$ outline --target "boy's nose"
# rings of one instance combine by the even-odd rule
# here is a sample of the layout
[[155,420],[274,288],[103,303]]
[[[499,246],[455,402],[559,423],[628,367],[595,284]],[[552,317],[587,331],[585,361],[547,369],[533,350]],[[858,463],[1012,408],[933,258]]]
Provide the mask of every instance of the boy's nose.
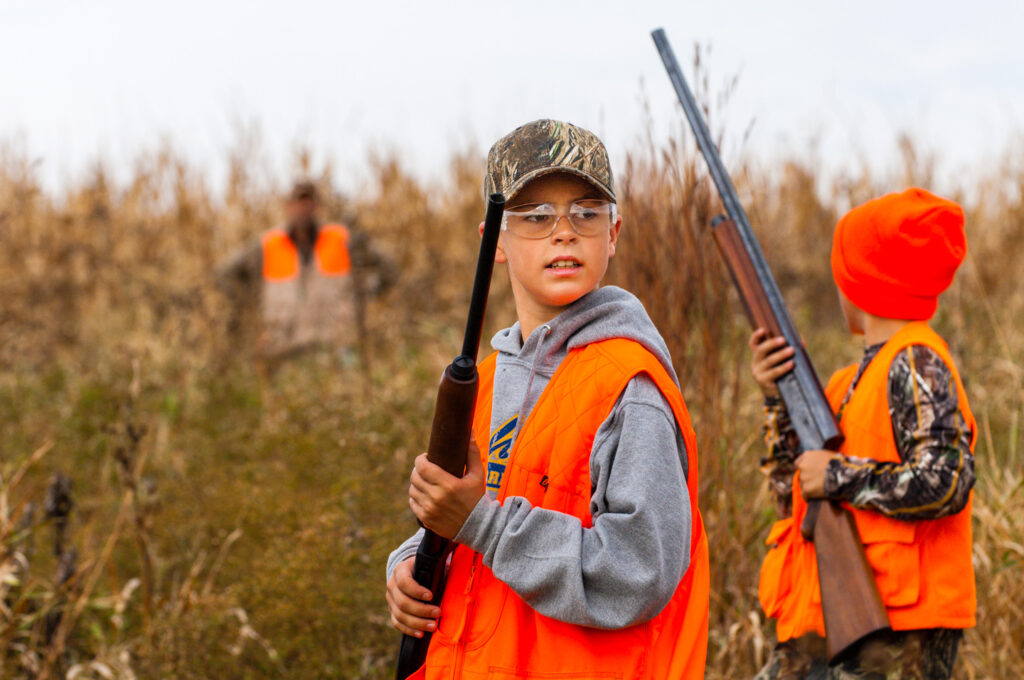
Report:
[[570,222],[568,216],[558,214],[552,235],[555,242],[574,241],[577,239],[577,235]]

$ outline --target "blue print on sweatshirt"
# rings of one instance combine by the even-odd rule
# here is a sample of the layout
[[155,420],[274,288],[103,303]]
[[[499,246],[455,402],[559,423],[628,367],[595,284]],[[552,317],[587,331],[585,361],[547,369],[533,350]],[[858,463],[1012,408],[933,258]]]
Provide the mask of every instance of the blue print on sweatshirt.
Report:
[[486,486],[488,490],[497,493],[500,487],[507,463],[518,418],[516,414],[496,429],[490,438],[486,479]]

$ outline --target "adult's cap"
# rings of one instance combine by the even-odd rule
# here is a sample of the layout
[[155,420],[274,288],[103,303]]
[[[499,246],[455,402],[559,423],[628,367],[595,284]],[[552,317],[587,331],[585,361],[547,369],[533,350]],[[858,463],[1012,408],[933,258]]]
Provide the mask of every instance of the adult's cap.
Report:
[[936,311],[938,296],[948,288],[967,251],[963,210],[958,204],[915,187],[899,193],[892,193],[869,201],[849,211],[839,222],[834,233],[831,261],[832,272],[838,287],[854,305],[867,312],[885,318],[922,320],[931,318]]
[[315,184],[310,181],[303,180],[295,183],[289,195],[289,200],[294,201],[304,200],[319,201],[319,194]]
[[522,125],[496,142],[489,151],[484,186],[485,195],[501,191],[509,201],[531,180],[551,173],[564,172],[580,177],[593,185],[610,201],[615,202],[612,173],[605,146],[597,136],[587,130],[566,122],[544,119]]

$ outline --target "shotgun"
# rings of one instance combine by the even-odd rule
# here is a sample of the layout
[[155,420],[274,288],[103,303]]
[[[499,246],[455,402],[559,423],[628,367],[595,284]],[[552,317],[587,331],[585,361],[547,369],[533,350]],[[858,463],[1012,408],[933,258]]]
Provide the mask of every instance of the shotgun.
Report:
[[[505,200],[501,193],[494,193],[489,197],[461,355],[445,368],[438,391],[427,453],[428,460],[456,476],[462,476],[465,470],[478,387],[477,359],[497,243],[500,233]],[[453,547],[452,542],[427,529],[416,554],[413,570],[413,578],[433,594],[432,604],[439,605],[443,594],[447,559]],[[405,680],[424,664],[432,633],[424,632],[423,638],[402,635],[395,680]]]
[[[775,381],[800,442],[801,450],[838,449],[844,439],[819,379],[797,332],[732,183],[719,156],[699,107],[685,80],[663,29],[656,29],[652,36],[728,215],[712,219],[712,232],[717,246],[727,264],[752,326],[766,329],[769,337],[783,336],[795,350],[793,370]],[[851,514],[835,502],[811,500],[800,533],[815,545],[829,663],[834,664],[844,659],[866,635],[889,628],[888,616]]]

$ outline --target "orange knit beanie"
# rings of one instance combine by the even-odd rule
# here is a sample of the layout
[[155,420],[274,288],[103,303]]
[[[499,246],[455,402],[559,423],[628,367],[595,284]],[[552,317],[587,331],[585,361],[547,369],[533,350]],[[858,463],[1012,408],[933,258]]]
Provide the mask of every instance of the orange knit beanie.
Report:
[[931,318],[936,310],[938,296],[949,287],[967,251],[963,209],[957,204],[919,188],[911,188],[901,193],[893,193],[871,200],[849,211],[839,222],[835,230],[831,255],[832,272],[838,288],[859,308],[878,317],[923,320]]

